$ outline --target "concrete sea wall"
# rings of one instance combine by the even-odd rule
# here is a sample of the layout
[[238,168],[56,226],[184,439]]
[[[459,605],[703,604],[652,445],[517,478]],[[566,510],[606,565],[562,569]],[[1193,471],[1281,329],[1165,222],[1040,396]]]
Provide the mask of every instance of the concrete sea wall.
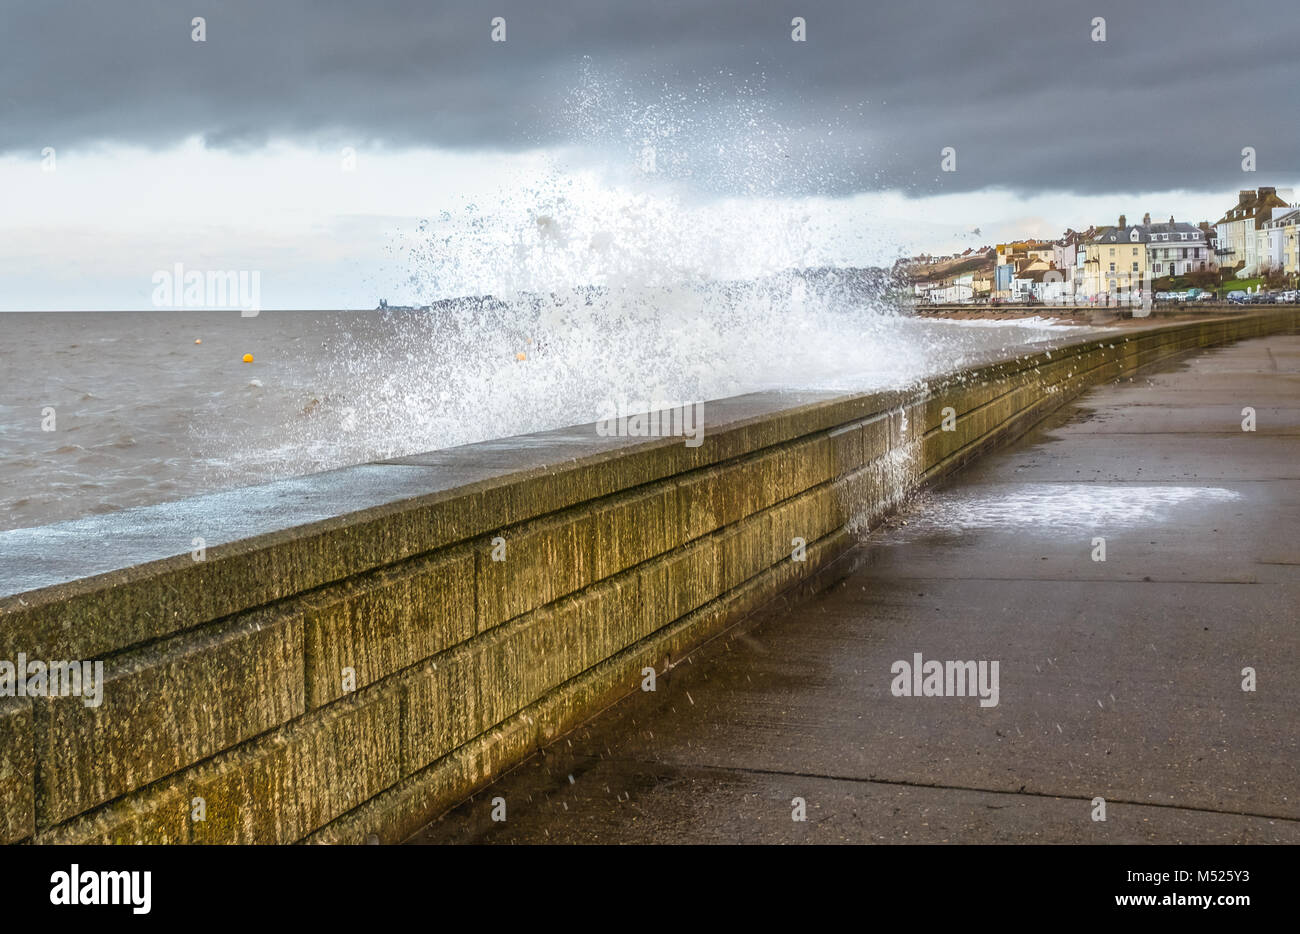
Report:
[[1132,376],[1139,368],[1195,348],[1296,328],[1297,312],[1293,309],[1116,331],[963,370],[910,391],[866,394],[764,393],[704,404],[704,443],[692,448],[679,439],[609,438],[589,425],[484,443],[0,535],[0,659],[103,661],[102,704],[74,696],[0,696],[0,841],[265,843],[397,841],[539,747],[629,692],[758,605],[807,577],[850,545],[854,528],[876,521],[910,491],[1022,432],[1091,384]]

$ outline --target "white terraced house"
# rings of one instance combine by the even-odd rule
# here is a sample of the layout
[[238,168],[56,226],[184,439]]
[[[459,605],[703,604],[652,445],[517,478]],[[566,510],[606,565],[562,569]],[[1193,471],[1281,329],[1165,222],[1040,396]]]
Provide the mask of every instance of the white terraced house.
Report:
[[1260,236],[1264,224],[1270,220],[1278,209],[1284,209],[1281,213],[1292,207],[1295,196],[1292,189],[1279,189],[1272,187],[1261,187],[1257,191],[1240,190],[1238,204],[1227,211],[1215,225],[1218,235],[1218,265],[1230,267],[1245,263],[1238,276],[1254,275],[1262,267],[1261,245],[1267,248],[1267,236]]
[[1275,211],[1272,219],[1264,223],[1260,232],[1261,271],[1281,272],[1291,275],[1295,275],[1300,272],[1297,255],[1297,241],[1300,230],[1300,208],[1294,208],[1288,211]]
[[1190,272],[1211,270],[1215,268],[1215,262],[1210,250],[1205,231],[1193,224],[1178,222],[1171,216],[1168,223],[1151,224],[1149,213],[1142,224],[1147,250],[1147,267],[1154,278],[1173,275],[1183,275]]

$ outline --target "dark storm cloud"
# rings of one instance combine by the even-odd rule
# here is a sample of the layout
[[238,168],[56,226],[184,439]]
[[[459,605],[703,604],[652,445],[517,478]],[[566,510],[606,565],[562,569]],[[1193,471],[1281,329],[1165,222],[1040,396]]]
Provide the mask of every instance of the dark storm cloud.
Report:
[[[1221,190],[1300,171],[1296,94],[1300,81],[1300,15],[1293,0],[1267,0],[1238,8],[1195,2],[867,2],[863,0],[694,0],[578,0],[462,2],[26,2],[0,11],[0,151],[31,153],[104,141],[165,145],[198,133],[211,146],[242,148],[282,137],[386,145],[510,149],[562,143],[635,142],[636,132],[571,119],[575,90],[581,98],[586,74],[616,83],[612,107],[633,111],[660,100],[714,133],[681,132],[664,147],[669,166],[703,179],[715,149],[734,159],[715,186],[745,191],[744,153],[763,159],[761,139],[775,141],[762,175],[776,189],[836,192],[898,187],[920,194],[1004,185],[1019,191],[1121,192],[1179,187]],[[1249,144],[1258,150],[1259,176],[1242,176],[1240,150]],[[507,19],[508,42],[489,42],[490,18]],[[191,42],[190,18],[206,16],[207,42]],[[955,147],[958,172],[940,173],[940,150]],[[790,41],[793,16],[807,19],[807,43]],[[1107,42],[1091,42],[1092,18],[1106,19]],[[750,149],[724,146],[728,135],[750,137]]]

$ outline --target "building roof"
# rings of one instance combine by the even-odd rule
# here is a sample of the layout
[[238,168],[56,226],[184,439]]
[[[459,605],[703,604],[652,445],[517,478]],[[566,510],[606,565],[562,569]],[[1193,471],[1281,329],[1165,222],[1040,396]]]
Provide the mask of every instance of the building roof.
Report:
[[1182,222],[1162,223],[1146,225],[1147,240],[1153,240],[1158,235],[1186,234],[1198,240],[1202,239],[1205,233],[1202,229],[1193,224]]
[[1044,268],[1026,269],[1013,274],[1014,279],[1036,282],[1042,282],[1049,273],[1056,273],[1059,277],[1060,271],[1050,267]]
[[[1127,225],[1122,228],[1115,226],[1106,226],[1098,228],[1095,234],[1089,242],[1097,244],[1117,244],[1144,243],[1148,241],[1149,235],[1141,225]],[[1136,230],[1137,238],[1132,236]]]
[[1090,235],[1088,231],[1081,232],[1070,229],[1064,233],[1062,237],[1055,241],[1055,245],[1059,247],[1067,247],[1076,245],[1087,240]]
[[1002,253],[1015,252],[1042,251],[1051,249],[1053,245],[1053,241],[1029,239],[1029,240],[1014,241],[997,245],[997,250]]
[[1253,192],[1244,190],[1239,193],[1239,202],[1231,207],[1216,224],[1221,224],[1253,218],[1268,220],[1274,208],[1288,208],[1287,202],[1277,194],[1275,188],[1265,187]]
[[1279,227],[1300,225],[1300,207],[1283,213],[1265,222],[1264,227]]

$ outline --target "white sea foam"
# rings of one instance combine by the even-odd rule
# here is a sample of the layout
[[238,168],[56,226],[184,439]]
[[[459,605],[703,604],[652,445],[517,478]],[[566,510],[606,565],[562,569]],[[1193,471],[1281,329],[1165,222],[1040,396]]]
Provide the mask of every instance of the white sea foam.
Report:
[[[586,78],[567,111],[589,144],[534,177],[504,179],[492,203],[446,203],[425,222],[395,234],[391,251],[404,288],[390,300],[430,310],[331,314],[266,312],[254,318],[185,311],[13,321],[0,360],[0,422],[11,453],[0,460],[6,526],[28,525],[203,491],[571,424],[595,422],[611,399],[671,399],[687,404],[763,389],[867,390],[903,385],[995,350],[1012,351],[1055,334],[1053,327],[1011,322],[971,327],[901,315],[880,297],[880,281],[845,270],[844,242],[887,267],[896,252],[864,216],[845,231],[843,217],[820,193],[843,184],[826,173],[835,128],[803,138],[774,122],[755,88],[727,97],[704,87],[698,99],[637,102],[618,84]],[[80,446],[70,453],[27,416],[47,405],[57,407],[61,435]],[[653,172],[638,160],[654,149]]]
[[978,319],[951,319],[947,323],[957,327],[1007,328],[1019,328],[1031,330],[1050,330],[1057,334],[1086,331],[1103,330],[1089,326],[1063,323],[1057,318],[1035,316],[1020,318]]
[[[328,335],[311,381],[321,392],[293,408],[296,416],[250,446],[202,440],[235,475],[302,471],[596,420],[609,399],[634,398],[698,401],[775,388],[858,390],[897,386],[961,364],[971,352],[1044,340],[1050,324],[999,323],[977,338],[967,329],[903,316],[880,296],[880,283],[840,269],[844,230],[830,230],[832,212],[819,210],[819,191],[843,185],[827,172],[833,127],[811,142],[776,122],[753,87],[725,94],[703,86],[695,97],[640,101],[620,83],[587,73],[564,109],[580,142],[570,163],[553,162],[541,175],[505,180],[492,203],[456,203],[395,238],[393,252],[405,284],[398,301],[430,310],[393,312]],[[896,252],[888,242],[873,243],[869,217],[852,234],[886,265]]]

